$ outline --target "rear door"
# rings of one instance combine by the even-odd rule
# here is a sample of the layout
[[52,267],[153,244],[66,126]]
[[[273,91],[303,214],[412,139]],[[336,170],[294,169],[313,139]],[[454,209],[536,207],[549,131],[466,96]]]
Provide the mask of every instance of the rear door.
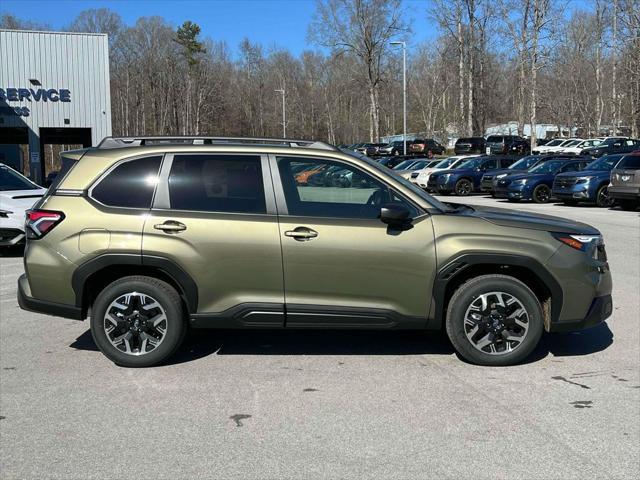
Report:
[[192,279],[197,292],[197,322],[215,322],[219,327],[230,321],[229,326],[282,326],[284,321],[282,266],[279,232],[267,157],[253,154],[189,153],[166,154],[152,210],[144,225],[143,246],[143,262],[150,264],[168,259]]
[[[343,161],[300,156],[273,156],[271,161],[280,221],[280,234],[283,256],[287,326],[300,327],[330,326],[337,327],[387,327],[399,325],[425,328],[436,266],[434,240],[431,217],[369,173]],[[379,220],[380,207],[390,200],[404,203],[412,211],[413,228],[405,231],[393,231]],[[340,166],[336,173],[313,186],[298,183],[293,172],[300,163],[316,166]],[[335,171],[328,167],[322,171]]]

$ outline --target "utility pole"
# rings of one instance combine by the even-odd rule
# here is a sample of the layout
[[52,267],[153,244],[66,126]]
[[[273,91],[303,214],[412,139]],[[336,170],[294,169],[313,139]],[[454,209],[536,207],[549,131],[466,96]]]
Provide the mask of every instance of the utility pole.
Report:
[[285,95],[285,90],[283,89],[276,89],[275,92],[277,92],[281,93],[282,97],[282,118],[283,134],[283,138],[286,138],[286,116]]
[[402,41],[395,41],[389,43],[392,45],[401,45],[403,52],[403,155],[407,156],[407,142],[406,138],[407,130],[407,97],[406,74],[406,42]]

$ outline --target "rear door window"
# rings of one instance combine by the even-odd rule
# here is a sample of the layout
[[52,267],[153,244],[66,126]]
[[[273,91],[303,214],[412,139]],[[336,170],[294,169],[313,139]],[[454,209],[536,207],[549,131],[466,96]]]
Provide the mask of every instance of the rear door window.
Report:
[[115,207],[146,209],[150,208],[157,182],[162,156],[152,156],[125,161],[118,165],[93,187],[90,192],[90,196],[104,205]]
[[175,155],[168,180],[169,199],[171,209],[194,211],[200,211],[230,213],[266,214],[266,204],[260,156],[244,155]]

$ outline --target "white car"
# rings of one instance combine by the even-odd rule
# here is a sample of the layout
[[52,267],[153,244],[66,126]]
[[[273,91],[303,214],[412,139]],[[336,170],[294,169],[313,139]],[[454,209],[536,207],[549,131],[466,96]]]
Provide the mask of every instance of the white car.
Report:
[[0,247],[12,246],[24,242],[25,236],[24,226],[25,222],[25,212],[33,206],[33,204],[45,194],[46,190],[6,165],[0,163]]
[[432,172],[439,170],[456,168],[459,165],[470,158],[481,156],[478,154],[473,155],[461,155],[449,157],[441,161],[433,167],[429,168],[425,168],[412,172],[411,177],[408,179],[422,188],[426,188],[429,177]]
[[577,155],[581,153],[583,149],[593,147],[598,145],[603,141],[600,139],[590,139],[586,140],[582,140],[575,144],[570,145],[562,148],[561,153],[569,153]]
[[534,154],[542,154],[560,152],[564,148],[570,147],[584,140],[577,138],[571,138],[569,139],[555,139],[546,144],[542,146],[537,147],[531,151]]

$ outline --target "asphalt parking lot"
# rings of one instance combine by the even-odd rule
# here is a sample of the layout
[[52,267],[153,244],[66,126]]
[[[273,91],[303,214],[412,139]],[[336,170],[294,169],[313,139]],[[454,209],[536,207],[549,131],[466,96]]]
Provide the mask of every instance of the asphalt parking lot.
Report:
[[535,479],[636,478],[640,473],[640,213],[555,205],[510,204],[475,195],[464,202],[548,213],[591,223],[604,233],[613,276],[615,313],[605,324],[581,333],[546,335],[527,364],[506,368],[475,367],[459,360],[444,336],[434,333],[396,332],[201,332],[191,336],[169,366],[135,370],[116,367],[96,350],[86,323],[22,312],[16,302],[16,280],[23,270],[21,256],[0,257],[0,471],[2,478],[305,478],[432,478],[473,479],[490,478]]

